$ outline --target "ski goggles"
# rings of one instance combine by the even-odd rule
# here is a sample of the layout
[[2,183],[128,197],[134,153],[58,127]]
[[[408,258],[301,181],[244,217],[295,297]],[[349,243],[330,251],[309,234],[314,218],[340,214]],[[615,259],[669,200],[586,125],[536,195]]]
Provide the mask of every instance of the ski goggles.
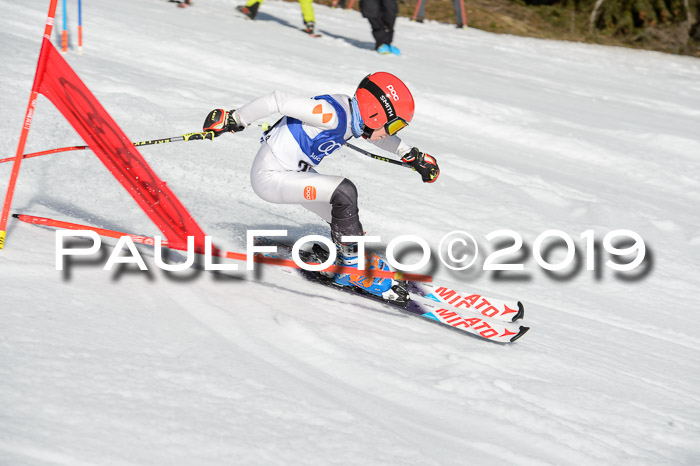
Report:
[[384,127],[389,135],[394,135],[400,130],[409,125],[403,118],[397,116],[397,118],[385,124]]
[[[368,78],[370,77],[365,77],[359,86],[365,89],[369,92],[381,103],[388,121],[383,126],[387,133],[392,136],[405,127],[408,126],[408,122],[404,119],[398,116],[396,111],[390,99],[384,91],[375,83]],[[369,138],[376,129],[368,128],[365,124],[364,135],[365,137]]]
[[[383,126],[387,133],[388,134],[393,136],[400,130],[409,125],[403,118],[397,116],[397,118],[387,123]],[[364,128],[363,136],[366,138],[370,138],[374,132],[380,128],[372,129],[366,126]]]

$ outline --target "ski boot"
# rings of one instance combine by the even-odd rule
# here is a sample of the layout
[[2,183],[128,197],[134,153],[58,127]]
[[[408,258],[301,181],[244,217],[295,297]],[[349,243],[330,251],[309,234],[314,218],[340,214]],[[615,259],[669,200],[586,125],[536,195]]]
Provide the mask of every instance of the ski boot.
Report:
[[391,46],[387,44],[382,44],[376,49],[379,54],[387,55],[392,54]]
[[[375,278],[363,275],[359,270],[357,274],[336,273],[333,278],[334,283],[339,286],[358,287],[362,292],[376,296],[384,300],[404,304],[408,302],[408,296],[407,285],[405,281],[399,281],[389,278]],[[336,244],[337,252],[336,265],[357,268],[358,266],[358,253],[357,244],[341,244]],[[390,271],[388,265],[376,254],[372,253],[365,256],[365,266],[367,271],[373,270]]]
[[315,23],[312,21],[306,21],[305,24],[303,31],[312,36],[315,36]]
[[260,4],[260,2],[256,2],[250,6],[237,6],[236,9],[237,10],[249,18],[249,19],[254,20],[257,14]]

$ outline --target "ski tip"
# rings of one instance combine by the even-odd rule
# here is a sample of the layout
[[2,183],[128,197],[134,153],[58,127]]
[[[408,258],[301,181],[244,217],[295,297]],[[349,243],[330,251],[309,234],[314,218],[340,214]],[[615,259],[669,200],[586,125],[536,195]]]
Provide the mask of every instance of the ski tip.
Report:
[[514,316],[511,322],[514,322],[523,318],[524,316],[524,306],[519,300],[517,303],[518,307],[518,311]]
[[520,330],[518,334],[514,336],[510,340],[511,343],[514,342],[524,335],[530,328],[531,327],[520,326]]

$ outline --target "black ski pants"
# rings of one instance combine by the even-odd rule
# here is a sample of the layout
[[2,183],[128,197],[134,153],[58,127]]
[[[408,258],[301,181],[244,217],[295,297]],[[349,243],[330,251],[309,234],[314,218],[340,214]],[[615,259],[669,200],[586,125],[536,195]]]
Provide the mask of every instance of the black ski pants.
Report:
[[394,30],[394,26],[398,11],[397,0],[361,0],[360,7],[363,17],[367,18],[371,26],[373,36],[375,40],[375,49],[384,44],[390,45],[393,40]]

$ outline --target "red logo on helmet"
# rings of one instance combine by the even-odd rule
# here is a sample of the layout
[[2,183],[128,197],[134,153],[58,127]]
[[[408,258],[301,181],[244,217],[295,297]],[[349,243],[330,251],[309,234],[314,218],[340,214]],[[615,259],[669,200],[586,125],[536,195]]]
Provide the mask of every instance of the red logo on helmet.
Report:
[[313,186],[306,186],[304,189],[304,198],[307,200],[315,200],[316,198],[316,188]]

